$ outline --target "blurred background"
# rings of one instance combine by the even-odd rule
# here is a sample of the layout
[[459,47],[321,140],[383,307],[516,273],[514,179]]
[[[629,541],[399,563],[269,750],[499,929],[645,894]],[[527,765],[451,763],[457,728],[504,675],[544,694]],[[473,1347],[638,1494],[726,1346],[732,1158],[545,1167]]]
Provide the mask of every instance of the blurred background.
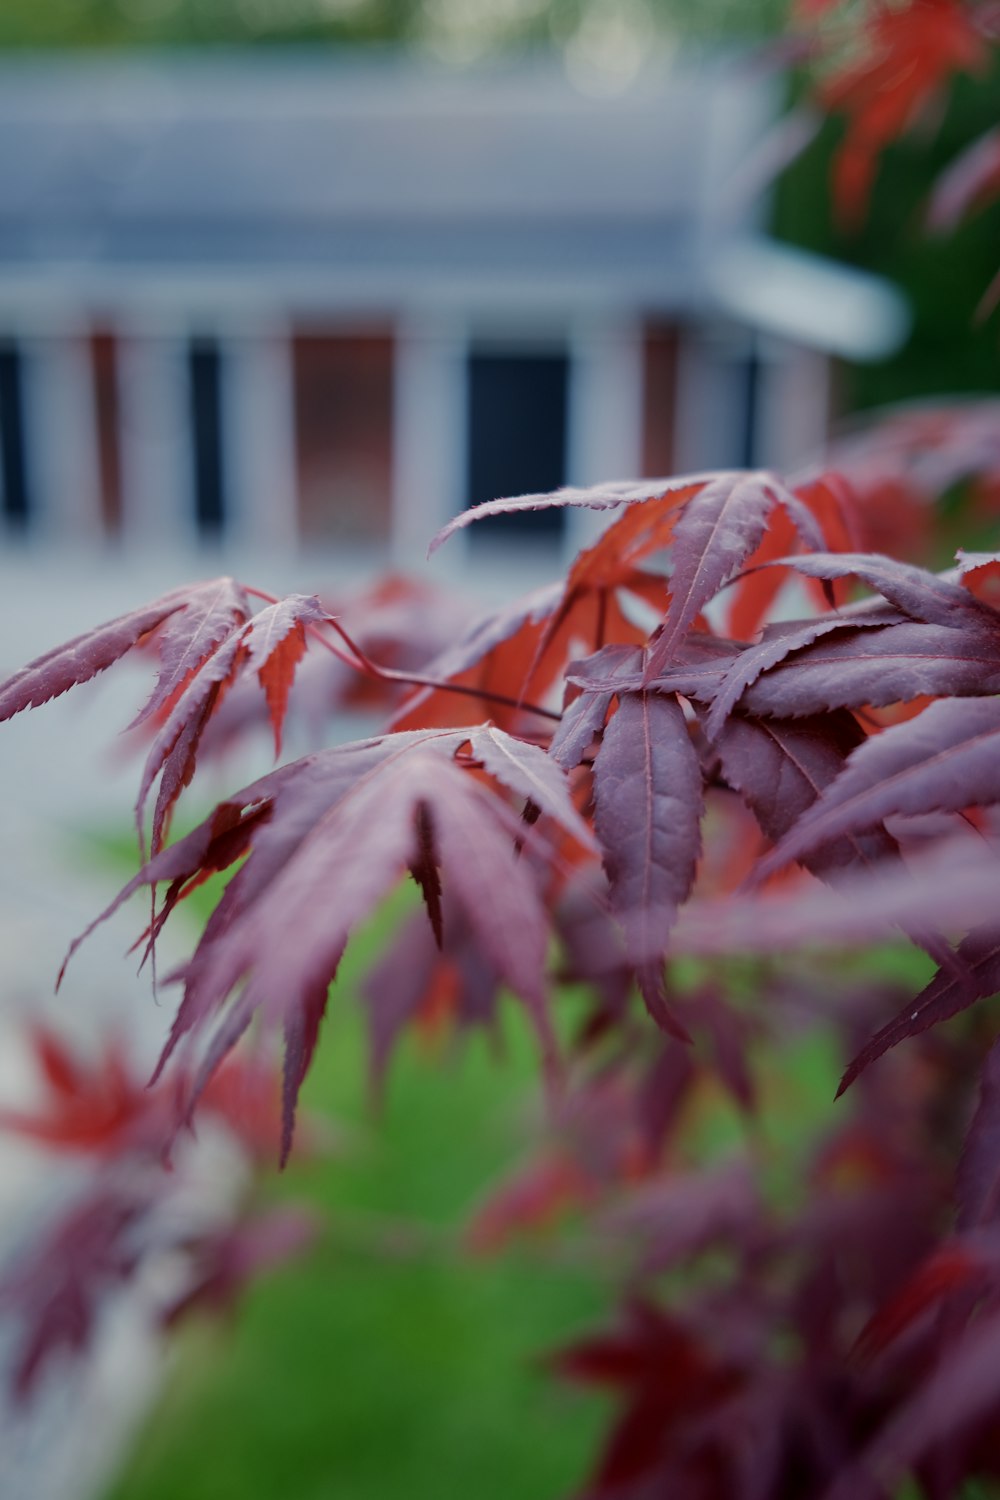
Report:
[[[429,538],[461,509],[500,495],[730,466],[804,467],[872,406],[939,393],[997,391],[996,323],[972,315],[995,270],[996,212],[937,239],[923,233],[922,204],[931,176],[996,116],[996,82],[961,79],[934,132],[889,149],[866,223],[848,232],[830,209],[829,166],[842,127],[788,110],[804,90],[779,0],[106,0],[2,0],[0,45],[0,670],[189,578],[226,571],[267,589],[357,589],[385,567],[457,582],[480,600],[546,577],[587,538],[586,522],[558,511],[469,528],[425,566]],[[296,1170],[341,1226],[306,1265],[255,1291],[231,1339],[202,1328],[181,1345],[166,1396],[115,1495],[345,1496],[564,1493],[581,1474],[601,1413],[552,1393],[529,1361],[604,1305],[599,1269],[505,1258],[469,1269],[449,1237],[526,1129],[530,1051],[516,1034],[501,1074],[473,1048],[441,1083],[419,1052],[405,1051],[380,1126],[367,1105],[360,1026],[340,1019],[312,1094],[353,1146]],[[62,703],[0,735],[0,771],[11,794],[0,935],[5,1099],[30,1102],[37,1090],[24,1019],[67,1012],[48,997],[59,953],[133,871],[127,822],[136,770],[105,750],[142,697],[128,674],[85,709]],[[3,1500],[107,1495],[162,1374],[147,1288],[102,1331],[92,1365],[0,1424]],[[86,1051],[98,1027],[124,1030],[141,1074],[170,1015],[118,959],[126,929],[94,951],[72,993],[72,1028]],[[75,1188],[65,1160],[13,1138],[0,1159],[4,1254]],[[412,1212],[434,1226],[415,1246],[392,1225]]]
[[[749,51],[732,14],[668,15],[640,4],[579,7],[436,5],[391,10],[249,4],[90,8],[46,25],[35,9],[4,22],[11,44],[79,43],[78,50],[7,52],[0,80],[0,128],[15,147],[0,164],[0,417],[3,521],[10,536],[43,545],[182,550],[195,545],[270,555],[332,552],[355,568],[385,557],[415,567],[435,530],[460,510],[499,495],[713,467],[798,464],[816,455],[848,397],[837,389],[837,362],[885,358],[903,343],[906,306],[886,281],[834,260],[820,233],[807,251],[775,237],[765,197],[787,80],[773,57]],[[471,530],[463,545],[474,552],[518,544],[518,524],[551,548],[573,544],[568,517],[557,513]]]

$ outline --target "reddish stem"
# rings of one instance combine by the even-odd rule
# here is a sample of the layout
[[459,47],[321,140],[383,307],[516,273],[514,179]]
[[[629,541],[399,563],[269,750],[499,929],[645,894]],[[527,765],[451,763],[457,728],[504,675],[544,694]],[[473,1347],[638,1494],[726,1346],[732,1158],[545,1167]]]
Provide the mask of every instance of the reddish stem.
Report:
[[[341,624],[332,616],[328,616],[326,622],[338,633],[353,655],[353,659],[342,652],[312,624],[305,624],[306,631],[340,661],[378,680],[397,682],[404,685],[429,688],[480,699],[515,709],[521,709],[557,722],[562,718],[560,713],[481,687],[432,678],[422,674],[408,673],[382,666],[372,661]],[[245,592],[270,604],[280,602],[276,597],[256,588],[244,585]]]

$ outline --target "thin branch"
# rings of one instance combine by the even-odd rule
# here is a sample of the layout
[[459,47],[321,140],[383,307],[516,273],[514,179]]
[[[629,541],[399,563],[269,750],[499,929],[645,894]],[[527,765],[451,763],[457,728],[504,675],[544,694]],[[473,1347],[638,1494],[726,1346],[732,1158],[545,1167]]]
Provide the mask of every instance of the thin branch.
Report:
[[[321,644],[340,661],[377,680],[394,682],[409,686],[424,687],[480,699],[506,707],[523,710],[556,722],[561,721],[560,713],[486,688],[433,678],[425,675],[399,671],[374,662],[352,638],[345,628],[332,616],[328,616],[327,623],[338,633],[353,655],[353,659],[345,655],[328,638],[321,634],[318,626],[307,623],[305,627],[307,633]],[[255,588],[244,586],[246,592],[270,604],[279,602],[274,596]]]

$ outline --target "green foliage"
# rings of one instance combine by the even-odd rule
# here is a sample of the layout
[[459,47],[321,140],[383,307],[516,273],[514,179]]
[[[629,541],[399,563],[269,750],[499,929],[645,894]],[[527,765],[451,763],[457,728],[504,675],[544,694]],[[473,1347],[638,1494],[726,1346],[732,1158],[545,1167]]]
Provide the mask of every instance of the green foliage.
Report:
[[837,227],[829,188],[831,159],[843,133],[842,121],[828,118],[815,142],[783,176],[775,197],[774,228],[780,238],[884,276],[904,290],[915,320],[911,337],[894,356],[875,364],[842,368],[839,403],[847,412],[936,395],[945,390],[955,394],[1000,390],[997,313],[984,320],[977,319],[977,306],[996,272],[996,248],[1000,238],[1000,202],[994,202],[949,234],[927,232],[926,219],[930,190],[939,173],[970,143],[994,124],[1000,112],[1000,66],[995,58],[991,72],[983,78],[957,77],[942,118],[905,137],[884,151],[867,217],[857,232],[847,233]]
[[624,28],[645,40],[686,38],[714,42],[722,38],[763,35],[780,27],[785,7],[781,0],[634,0],[511,0],[500,6],[488,0],[286,0],[62,0],[6,0],[0,12],[0,48],[143,48],[295,44],[346,45],[417,43],[462,61],[512,47],[565,45],[586,32],[593,41],[603,27]]

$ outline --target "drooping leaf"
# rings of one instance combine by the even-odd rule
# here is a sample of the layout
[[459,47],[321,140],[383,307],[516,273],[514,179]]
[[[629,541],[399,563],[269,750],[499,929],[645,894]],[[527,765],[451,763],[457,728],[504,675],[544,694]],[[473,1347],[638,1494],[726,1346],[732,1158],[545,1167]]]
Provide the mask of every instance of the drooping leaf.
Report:
[[908,1002],[894,1018],[878,1032],[853,1060],[841,1080],[838,1095],[846,1090],[862,1072],[892,1047],[960,1013],[981,998],[994,994],[1000,987],[1000,929],[992,922],[973,930],[960,944],[957,953],[961,967],[955,971],[940,970],[916,998]]
[[549,746],[549,754],[564,771],[570,771],[580,765],[595,736],[603,728],[614,694],[609,690],[596,692],[582,691],[565,710]]
[[497,499],[477,505],[461,513],[438,532],[428,548],[431,554],[457,531],[482,518],[557,507],[576,507],[604,511],[658,499],[669,493],[703,483],[712,475],[692,475],[683,477],[636,482],[617,482],[585,488],[564,487],[552,492]]
[[280,755],[283,722],[295,669],[306,650],[305,623],[323,624],[329,617],[317,597],[296,594],[284,598],[258,613],[250,623],[243,640],[250,665],[256,669],[266,697],[274,736],[276,756]]
[[968,807],[990,805],[1000,799],[1000,697],[935,702],[914,718],[870,738],[853,751],[843,771],[812,807],[795,824],[759,868],[762,877],[834,839],[874,828],[891,815],[963,810]]
[[209,584],[194,588],[174,590],[159,600],[116,618],[38,657],[0,685],[0,720],[5,720],[28,707],[38,706],[60,695],[76,685],[89,680],[113,664],[175,614],[185,611],[190,598],[200,601]]
[[415,818],[420,808],[428,808],[445,877],[502,977],[528,1003],[547,1049],[551,1049],[541,987],[548,922],[527,864],[515,858],[509,826],[494,810],[495,802],[454,761],[417,748],[399,766],[388,759],[323,814],[267,889],[266,901],[258,900],[231,922],[194,981],[197,1010],[218,1009],[237,984],[246,983],[211,1042],[201,1064],[201,1078],[207,1078],[251,1014],[260,1010],[266,1025],[277,1026],[313,1008],[334,975],[351,929],[369,915],[414,857]]
[[482,780],[479,768],[551,818],[570,839],[587,846],[592,837],[573,805],[563,774],[541,748],[511,740],[493,725],[465,729],[393,735],[325,751],[262,778],[175,847],[155,856],[115,903],[136,886],[169,879],[175,900],[179,884],[197,878],[203,863],[248,856],[223,895],[183,976],[186,988],[160,1066],[184,1037],[218,1023],[199,1060],[193,1099],[257,1012],[268,1029],[284,1029],[286,1037],[285,1144],[290,1143],[294,1098],[312,1054],[330,983],[352,929],[369,915],[406,868],[434,861],[426,876],[436,889],[438,860],[443,883],[499,977],[527,1002],[550,1060],[553,1048],[544,1001],[544,965],[549,923],[532,863],[515,852],[523,827],[506,798]]
[[135,815],[141,832],[147,798],[157,778],[161,778],[152,821],[151,852],[159,852],[176,801],[194,774],[199,746],[206,727],[230,686],[245,669],[255,670],[267,699],[277,752],[280,748],[281,729],[293,674],[305,650],[305,625],[325,623],[329,616],[314,596],[293,595],[265,607],[244,624],[232,629],[180,681],[180,691],[164,699],[170,711],[157,731],[145,761]]
[[786,717],[815,714],[840,707],[879,707],[929,696],[953,697],[976,696],[1000,689],[1000,634],[992,630],[980,631],[906,621],[880,628],[835,633],[784,657],[775,667],[762,673],[739,700],[742,709],[754,715]]
[[776,486],[770,475],[752,473],[719,476],[693,496],[685,505],[674,529],[670,603],[662,631],[652,644],[647,664],[647,681],[656,678],[673,657],[679,643],[702,608],[756,548],[764,534],[767,518],[776,503]]
[[[785,720],[766,718],[752,719],[736,713],[726,721],[715,745],[727,783],[740,793],[765,835],[776,843],[800,823],[828,787],[837,782],[849,755],[865,742],[863,733],[850,714],[842,710],[819,717]],[[845,837],[825,842],[805,861],[814,874],[827,875],[840,868],[883,858],[893,849],[892,841],[876,828],[859,837]]]
[[610,883],[612,904],[622,924],[646,1004],[657,1023],[669,1030],[683,1030],[666,1004],[660,972],[668,935],[678,907],[690,893],[700,848],[700,821],[703,803],[701,768],[677,700],[653,693],[624,694],[606,729],[594,765],[595,829]]
[[848,618],[838,615],[822,617],[790,626],[780,625],[766,628],[760,642],[741,651],[721,677],[708,714],[704,720],[706,732],[712,740],[716,738],[724,722],[746,689],[752,685],[762,673],[776,666],[791,655],[796,655],[821,637],[843,629],[873,628],[898,621],[900,617],[888,606],[880,610],[869,610],[863,618],[856,613]]
[[235,632],[228,635],[209,656],[179,696],[165,722],[156,734],[144,765],[136,808],[136,820],[141,832],[148,796],[157,777],[161,778],[153,819],[151,849],[154,854],[161,848],[172,808],[184,787],[188,785],[195,770],[198,741],[223,690],[235,675],[242,644],[240,634]]
[[161,710],[187,683],[232,631],[246,622],[251,612],[250,604],[242,588],[231,577],[222,577],[189,590],[185,607],[168,618],[159,636],[160,673],[153,693],[130,727],[135,727]]
[[963,625],[972,614],[973,620],[978,616],[984,625],[1000,629],[1000,615],[989,609],[984,610],[969,597],[968,591],[946,577],[888,557],[863,553],[814,553],[777,560],[777,565],[787,565],[808,576],[824,579],[856,577],[882,594],[887,601],[915,620],[930,624]]

